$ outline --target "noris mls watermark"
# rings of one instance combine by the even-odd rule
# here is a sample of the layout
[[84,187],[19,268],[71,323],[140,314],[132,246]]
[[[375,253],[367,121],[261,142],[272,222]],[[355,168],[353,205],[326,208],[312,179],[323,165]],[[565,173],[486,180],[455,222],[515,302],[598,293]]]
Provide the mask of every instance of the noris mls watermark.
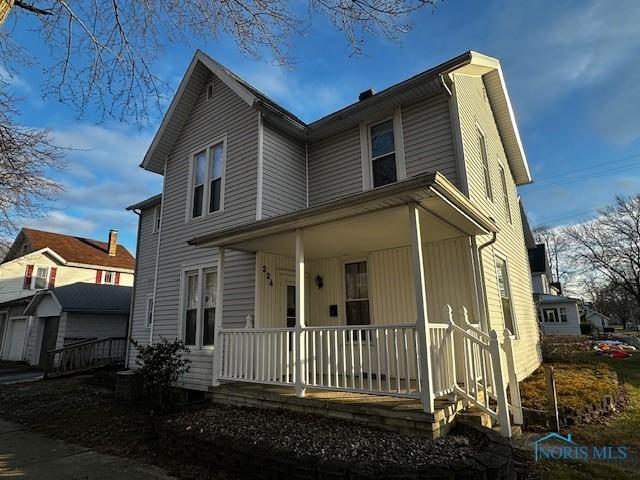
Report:
[[629,455],[630,452],[626,446],[588,445],[580,445],[573,441],[570,432],[566,437],[556,433],[551,433],[530,444],[535,448],[534,458],[536,461],[545,459],[552,460],[587,461],[603,461],[626,462],[630,460]]

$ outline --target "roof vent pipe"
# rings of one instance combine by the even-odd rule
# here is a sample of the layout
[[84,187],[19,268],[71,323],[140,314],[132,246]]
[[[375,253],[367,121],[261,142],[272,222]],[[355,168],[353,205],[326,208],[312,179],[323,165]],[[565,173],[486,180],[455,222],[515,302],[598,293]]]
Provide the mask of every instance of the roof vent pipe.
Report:
[[371,89],[369,89],[364,91],[359,94],[359,101],[362,101],[367,99],[371,97],[375,94],[375,91]]

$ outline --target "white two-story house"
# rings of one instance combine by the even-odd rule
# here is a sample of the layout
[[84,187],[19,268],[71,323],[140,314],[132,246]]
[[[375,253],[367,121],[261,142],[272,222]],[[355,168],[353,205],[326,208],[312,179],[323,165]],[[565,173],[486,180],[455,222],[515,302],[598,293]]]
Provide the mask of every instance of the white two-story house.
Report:
[[[38,292],[49,289],[79,283],[101,284],[132,287],[134,279],[134,259],[127,249],[117,242],[118,233],[114,230],[110,231],[106,242],[52,232],[22,228],[0,265],[0,359],[38,364],[48,349],[58,343],[56,337],[65,330],[57,314],[41,318],[24,312],[26,307]],[[51,342],[46,342],[51,336]]]
[[[377,93],[365,90],[355,103],[307,125],[202,52],[197,51],[141,166],[164,177],[162,194],[129,207],[140,215],[137,267],[130,337],[143,343],[179,337],[190,347],[191,369],[184,379],[184,388],[209,391],[221,383],[259,383],[289,386],[302,398],[308,388],[419,398],[426,413],[434,412],[434,399],[456,395],[489,412],[501,425],[510,423],[504,389],[516,396],[518,382],[537,368],[541,360],[531,281],[516,187],[532,181],[499,61],[471,51]],[[131,347],[128,363],[133,367],[136,351]]]

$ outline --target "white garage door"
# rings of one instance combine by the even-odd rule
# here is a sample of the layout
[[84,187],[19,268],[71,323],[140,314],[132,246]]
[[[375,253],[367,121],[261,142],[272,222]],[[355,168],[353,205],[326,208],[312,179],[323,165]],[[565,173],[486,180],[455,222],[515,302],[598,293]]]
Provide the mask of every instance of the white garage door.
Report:
[[10,337],[8,340],[8,349],[6,358],[7,360],[20,361],[24,358],[22,358],[26,337],[27,323],[27,319],[18,319],[14,320],[10,320],[9,331]]

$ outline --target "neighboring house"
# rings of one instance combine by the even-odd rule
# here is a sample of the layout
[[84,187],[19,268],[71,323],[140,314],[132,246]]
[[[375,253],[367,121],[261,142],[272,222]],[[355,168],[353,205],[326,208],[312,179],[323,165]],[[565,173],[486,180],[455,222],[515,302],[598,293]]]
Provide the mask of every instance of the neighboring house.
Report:
[[127,330],[131,299],[132,287],[101,284],[79,283],[73,284],[37,292],[23,313],[33,318],[33,322],[43,331],[35,338],[41,338],[40,343],[35,345],[30,363],[39,365],[44,368],[47,363],[47,352],[76,342],[113,337],[121,338],[127,336]]
[[[480,328],[475,348],[488,349],[490,330],[496,330],[500,343],[506,328],[514,334],[515,368],[513,378],[523,379],[540,365],[539,340],[517,186],[532,182],[499,61],[471,51],[378,93],[362,92],[359,101],[308,125],[198,50],[141,165],[164,178],[162,195],[129,207],[139,214],[138,246],[131,337],[142,344],[180,337],[190,346],[191,369],[184,377],[184,387],[206,391],[223,379],[292,385],[301,397],[308,386],[420,397],[426,411],[433,411],[433,398],[453,390],[476,401],[477,390],[460,393],[461,382],[452,378],[453,356],[432,360],[418,354],[437,344],[443,356],[447,337],[458,329],[448,326],[448,305],[461,329],[468,329],[460,312],[466,307],[470,322]],[[470,360],[458,349],[456,366],[459,376]],[[136,351],[131,347],[128,364],[133,365]]]
[[528,221],[523,223],[527,245],[533,288],[533,294],[537,310],[538,321],[544,335],[581,335],[580,326],[579,300],[561,295],[562,291],[560,283],[553,280],[545,243],[536,244],[529,228]]
[[581,313],[581,322],[589,323],[600,333],[604,333],[604,330],[611,327],[611,319],[605,315],[593,309],[591,304],[586,304],[586,303],[582,306]]
[[26,361],[33,362],[40,344],[43,328],[41,322],[32,318],[23,312],[35,293],[42,290],[81,282],[88,283],[132,286],[134,274],[134,259],[124,246],[117,244],[117,230],[110,231],[106,242],[26,228],[22,228],[0,266],[0,358],[6,360]]

